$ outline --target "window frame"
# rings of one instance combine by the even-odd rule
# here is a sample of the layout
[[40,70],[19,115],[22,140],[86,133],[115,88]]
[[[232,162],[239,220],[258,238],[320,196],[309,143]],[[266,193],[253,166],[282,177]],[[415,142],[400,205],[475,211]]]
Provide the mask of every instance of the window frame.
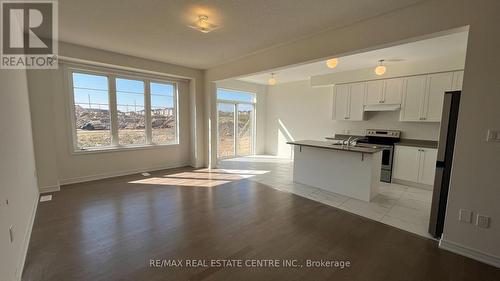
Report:
[[[109,68],[93,66],[84,66],[69,64],[64,66],[64,71],[66,83],[66,91],[68,98],[67,114],[69,114],[69,139],[72,144],[71,151],[72,154],[81,154],[110,152],[167,147],[179,145],[180,141],[179,127],[181,116],[179,109],[179,80],[168,77],[164,77],[144,74],[139,72],[122,71]],[[74,96],[73,73],[79,73],[83,74],[105,76],[108,81],[108,99],[110,115],[110,124],[111,144],[107,146],[82,148],[78,146]],[[116,79],[118,78],[142,81],[144,84],[144,93],[145,125],[146,143],[133,145],[120,145],[118,137],[118,128]],[[157,83],[173,85],[173,105],[175,117],[175,142],[166,144],[157,144],[152,142],[151,92],[150,89],[150,83]]]

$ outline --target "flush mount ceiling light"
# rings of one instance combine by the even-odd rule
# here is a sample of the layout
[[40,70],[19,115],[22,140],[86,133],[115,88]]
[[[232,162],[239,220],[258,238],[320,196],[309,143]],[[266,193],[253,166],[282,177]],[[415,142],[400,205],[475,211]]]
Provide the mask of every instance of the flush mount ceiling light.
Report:
[[268,80],[268,85],[272,86],[276,84],[277,82],[276,78],[274,77],[274,73],[271,73],[271,76]]
[[386,60],[381,59],[383,60],[379,60],[379,64],[374,70],[375,74],[380,76],[386,73],[386,66],[383,65],[383,62]]
[[189,27],[195,29],[204,33],[207,33],[212,31],[218,28],[217,26],[213,24],[208,22],[208,16],[206,15],[199,15],[198,18],[198,20],[192,23]]
[[328,67],[332,69],[336,67],[337,67],[338,63],[338,58],[333,58],[326,61],[327,68]]

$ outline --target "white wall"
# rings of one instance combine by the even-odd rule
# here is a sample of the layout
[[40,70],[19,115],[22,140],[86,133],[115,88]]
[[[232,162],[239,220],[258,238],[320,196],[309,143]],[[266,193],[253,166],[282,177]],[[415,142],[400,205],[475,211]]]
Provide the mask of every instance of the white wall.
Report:
[[[210,69],[206,72],[205,87],[207,103],[205,115],[207,124],[206,141],[214,138],[213,132],[214,112],[212,101],[215,97],[214,89],[211,85],[214,81],[261,72],[342,55],[395,45],[427,37],[431,34],[469,25],[469,36],[456,148],[443,239],[456,246],[453,250],[472,255],[477,259],[494,261],[500,267],[500,204],[498,204],[500,175],[497,170],[500,159],[500,143],[486,143],[486,133],[489,128],[499,128],[500,113],[498,109],[500,102],[500,67],[500,38],[498,34],[500,1],[492,0],[427,0],[405,8],[347,26],[318,33],[306,38],[264,50]],[[491,227],[487,229],[478,229],[474,225],[461,223],[457,220],[459,208],[466,208],[492,217]],[[210,154],[207,147],[206,155]]]
[[[0,70],[0,128],[1,133],[0,144],[0,279],[5,280],[20,280],[21,273],[27,248],[38,197],[38,190],[35,173],[35,164],[28,95],[26,72],[21,70]],[[12,244],[9,238],[9,226],[13,226],[14,240]]]
[[267,117],[266,152],[273,155],[278,155],[282,157],[291,157],[291,148],[285,141],[305,139],[322,140],[328,136],[332,136],[336,133],[341,134],[346,134],[364,135],[367,128],[381,129],[392,129],[401,130],[403,138],[438,140],[439,128],[439,123],[398,122],[399,111],[387,112],[366,112],[367,121],[332,121],[333,87],[311,87],[309,81],[299,81],[275,85],[268,88],[267,103]]
[[266,132],[266,104],[267,88],[265,85],[261,85],[253,83],[230,79],[231,80],[218,81],[216,84],[218,88],[224,88],[234,90],[251,92],[256,94],[256,99],[255,112],[256,116],[255,141],[256,139],[255,148],[255,154],[264,154],[266,149],[265,144],[266,140],[265,136]]
[[[193,95],[191,87],[196,87],[198,91],[194,93],[197,97],[203,95],[199,93],[203,72],[196,70],[175,66],[73,45],[61,44],[59,49],[63,56],[75,58],[120,67],[132,67],[143,70],[164,73],[165,75],[187,77],[194,80],[182,80],[179,84],[179,130],[180,145],[154,147],[146,149],[123,151],[110,151],[101,153],[83,154],[74,154],[71,139],[69,100],[70,93],[67,88],[62,64],[57,70],[29,70],[28,75],[30,100],[32,109],[33,129],[37,166],[39,170],[39,184],[42,190],[63,184],[142,171],[197,164],[192,161],[196,144],[198,151],[203,151],[196,136],[203,132],[202,122],[198,122],[199,127],[193,128],[194,120],[200,118],[202,106],[202,100],[193,101]],[[194,162],[203,162],[202,159],[196,159]]]

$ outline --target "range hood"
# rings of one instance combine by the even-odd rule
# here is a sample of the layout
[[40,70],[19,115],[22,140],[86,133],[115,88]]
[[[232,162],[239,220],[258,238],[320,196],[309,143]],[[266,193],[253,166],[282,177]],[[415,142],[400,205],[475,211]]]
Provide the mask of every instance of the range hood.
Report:
[[365,105],[364,107],[364,111],[395,111],[400,110],[401,106],[400,104],[375,104],[371,105]]

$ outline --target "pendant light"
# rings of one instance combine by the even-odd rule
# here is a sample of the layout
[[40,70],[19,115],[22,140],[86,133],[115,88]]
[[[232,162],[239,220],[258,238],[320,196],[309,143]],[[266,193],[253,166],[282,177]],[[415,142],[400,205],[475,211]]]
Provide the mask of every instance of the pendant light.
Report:
[[326,63],[327,67],[332,69],[336,67],[337,67],[338,63],[338,58],[333,58],[326,61]]
[[268,80],[268,85],[272,86],[276,84],[277,82],[276,78],[274,77],[274,73],[271,73],[271,76]]
[[380,61],[379,59],[379,64],[374,70],[375,74],[380,76],[386,73],[386,66],[383,65],[383,62],[386,60],[381,59]]

